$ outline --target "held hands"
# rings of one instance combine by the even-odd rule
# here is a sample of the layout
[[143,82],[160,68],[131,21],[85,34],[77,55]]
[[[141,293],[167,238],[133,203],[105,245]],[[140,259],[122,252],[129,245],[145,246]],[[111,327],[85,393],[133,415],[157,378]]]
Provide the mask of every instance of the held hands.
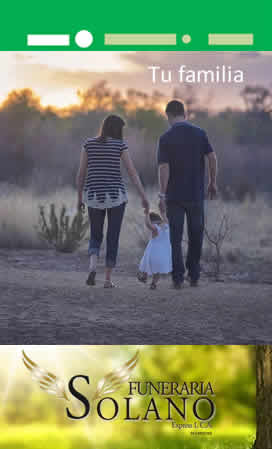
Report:
[[142,206],[144,210],[144,213],[145,215],[149,213],[149,211],[150,207],[149,202],[146,197],[143,197],[142,200]]
[[215,199],[217,195],[217,185],[214,183],[209,183],[207,190],[208,198],[211,200]]
[[155,228],[152,230],[152,238],[154,238],[158,236],[159,234],[158,230]]
[[80,212],[84,213],[85,211],[85,205],[82,200],[81,198],[78,198],[77,208],[78,212]]
[[161,214],[162,216],[166,216],[166,202],[165,198],[160,198],[158,206]]
[[163,219],[163,223],[168,224],[168,222],[167,213],[161,213],[162,219]]

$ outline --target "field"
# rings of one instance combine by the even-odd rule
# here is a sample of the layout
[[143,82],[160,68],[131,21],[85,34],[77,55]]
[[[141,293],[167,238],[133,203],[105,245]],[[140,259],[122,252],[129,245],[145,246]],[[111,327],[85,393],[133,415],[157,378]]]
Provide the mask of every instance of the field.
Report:
[[[1,230],[0,235],[0,268],[2,281],[1,298],[2,309],[1,324],[3,330],[2,343],[35,344],[49,343],[76,344],[85,343],[106,344],[110,342],[116,344],[156,344],[160,343],[169,344],[229,344],[264,343],[270,341],[270,324],[268,318],[271,313],[272,252],[270,207],[263,197],[254,202],[246,201],[242,203],[217,200],[206,204],[207,229],[216,233],[223,214],[227,215],[229,220],[229,231],[222,245],[222,266],[218,284],[214,279],[214,250],[206,240],[202,264],[202,278],[199,289],[194,290],[186,286],[181,293],[170,289],[170,280],[163,278],[157,291],[151,293],[147,286],[139,284],[136,279],[137,266],[148,236],[143,224],[143,214],[138,200],[131,194],[122,232],[119,263],[115,273],[115,281],[118,287],[112,291],[104,291],[103,286],[103,251],[99,262],[97,287],[91,289],[84,285],[88,268],[87,239],[78,251],[71,254],[58,253],[39,239],[35,228],[38,222],[38,205],[54,203],[59,206],[64,203],[73,214],[76,196],[74,190],[64,190],[47,197],[37,197],[29,191],[13,190],[9,188],[0,199]],[[150,190],[149,195],[152,201],[152,207],[156,208],[156,194]]]
[[[222,200],[206,201],[205,207],[206,211],[206,227],[210,234],[217,235],[223,216],[228,218],[228,231],[222,247],[222,257],[224,265],[224,274],[239,280],[246,280],[259,283],[272,282],[271,274],[272,256],[272,245],[271,204],[263,197],[259,197],[255,202],[247,199],[242,202],[223,202]],[[0,201],[0,249],[25,249],[29,250],[48,249],[48,245],[39,238],[37,231],[38,219],[38,206],[43,204],[46,208],[53,202],[58,208],[65,204],[71,216],[75,213],[76,199],[76,192],[71,189],[64,189],[45,197],[35,195],[31,189],[23,190],[2,183]],[[127,257],[130,262],[136,266],[142,254],[143,249],[148,240],[148,231],[145,230],[143,213],[138,200],[131,192],[120,241],[120,253],[123,258]],[[212,267],[214,260],[214,249],[206,237],[204,244],[203,261],[203,271],[212,272]],[[149,195],[153,211],[157,209],[157,197],[155,192],[150,190]],[[88,235],[80,248],[82,252],[87,248]],[[186,251],[186,234],[184,246]]]

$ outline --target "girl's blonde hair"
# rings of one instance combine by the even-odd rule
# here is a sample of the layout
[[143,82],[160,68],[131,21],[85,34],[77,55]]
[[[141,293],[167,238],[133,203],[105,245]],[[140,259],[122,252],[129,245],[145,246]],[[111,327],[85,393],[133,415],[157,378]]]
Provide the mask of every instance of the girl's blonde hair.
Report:
[[161,216],[158,213],[152,212],[149,213],[149,218],[151,222],[152,223],[156,222],[160,222],[160,224],[163,220]]

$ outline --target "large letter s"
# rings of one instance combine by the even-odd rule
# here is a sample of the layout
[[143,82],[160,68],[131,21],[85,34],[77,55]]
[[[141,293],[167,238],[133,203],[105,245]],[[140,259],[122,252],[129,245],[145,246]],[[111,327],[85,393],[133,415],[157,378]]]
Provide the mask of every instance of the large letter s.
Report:
[[88,400],[85,396],[80,393],[75,389],[73,384],[75,380],[76,379],[80,378],[85,380],[89,384],[89,376],[77,375],[71,378],[68,385],[70,393],[75,397],[81,402],[84,404],[85,410],[84,414],[80,416],[76,416],[72,414],[71,413],[68,408],[66,408],[67,416],[72,419],[82,419],[88,416],[88,415],[90,411],[90,405]]

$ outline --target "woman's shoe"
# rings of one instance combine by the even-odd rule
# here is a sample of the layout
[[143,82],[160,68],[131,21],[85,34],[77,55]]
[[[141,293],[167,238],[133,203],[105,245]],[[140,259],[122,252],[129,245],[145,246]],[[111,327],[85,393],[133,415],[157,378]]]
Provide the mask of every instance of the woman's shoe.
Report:
[[157,284],[154,282],[152,282],[150,286],[151,291],[152,290],[155,290],[157,288]]
[[111,281],[107,281],[109,280],[105,281],[104,286],[104,288],[114,288],[116,287],[114,283]]
[[88,278],[87,279],[86,284],[90,286],[95,286],[96,282],[95,283],[96,273],[95,271],[91,271],[89,274]]

